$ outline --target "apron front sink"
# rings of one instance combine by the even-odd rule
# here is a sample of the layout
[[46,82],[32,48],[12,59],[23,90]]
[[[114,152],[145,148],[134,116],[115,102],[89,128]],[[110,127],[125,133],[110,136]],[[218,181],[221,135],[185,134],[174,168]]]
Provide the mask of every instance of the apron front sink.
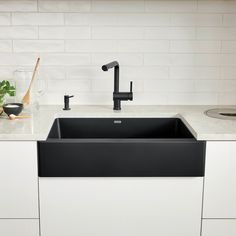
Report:
[[180,119],[176,118],[56,118],[46,141],[38,141],[38,172],[40,177],[160,177],[168,176],[172,177],[177,176],[204,176],[205,150],[205,142],[196,140],[188,129]]

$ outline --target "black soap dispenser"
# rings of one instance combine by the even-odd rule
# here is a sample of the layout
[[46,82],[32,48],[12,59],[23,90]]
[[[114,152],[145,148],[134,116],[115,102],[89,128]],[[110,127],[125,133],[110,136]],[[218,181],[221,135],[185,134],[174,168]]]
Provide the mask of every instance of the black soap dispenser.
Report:
[[71,110],[69,103],[70,99],[71,98],[75,96],[71,95],[73,96],[68,95],[64,95],[64,106],[63,110]]

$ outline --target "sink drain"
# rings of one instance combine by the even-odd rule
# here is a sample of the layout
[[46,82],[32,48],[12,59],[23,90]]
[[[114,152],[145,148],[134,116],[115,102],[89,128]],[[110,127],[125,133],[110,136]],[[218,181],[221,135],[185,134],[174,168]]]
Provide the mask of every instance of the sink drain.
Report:
[[236,109],[224,108],[219,108],[215,109],[208,110],[204,113],[208,116],[214,118],[229,120],[236,120]]

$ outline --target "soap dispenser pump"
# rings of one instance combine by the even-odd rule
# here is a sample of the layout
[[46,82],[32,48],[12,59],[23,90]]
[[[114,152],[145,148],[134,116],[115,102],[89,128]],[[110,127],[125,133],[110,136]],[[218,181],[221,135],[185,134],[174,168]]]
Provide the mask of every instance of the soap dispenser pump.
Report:
[[70,96],[71,95],[64,95],[64,106],[63,110],[71,110],[69,103],[70,99],[70,98],[74,97],[74,95]]

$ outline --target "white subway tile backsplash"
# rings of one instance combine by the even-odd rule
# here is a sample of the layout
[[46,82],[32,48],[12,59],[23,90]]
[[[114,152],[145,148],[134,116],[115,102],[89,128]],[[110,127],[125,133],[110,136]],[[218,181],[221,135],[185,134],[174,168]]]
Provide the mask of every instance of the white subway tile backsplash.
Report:
[[65,44],[65,48],[66,52],[91,52],[89,53],[96,52],[116,52],[117,50],[116,42],[111,40],[66,40]]
[[170,39],[170,29],[172,28],[168,27],[145,27],[144,29],[145,39],[158,39],[156,40],[165,39]]
[[236,41],[222,41],[222,52],[225,53],[236,53]]
[[176,41],[171,41],[170,47],[170,51],[174,53],[220,53],[221,47],[221,42],[219,41],[193,41],[195,40],[189,41],[180,40]]
[[47,81],[51,79],[55,80],[59,79],[62,80],[66,79],[66,67],[62,66],[58,67],[59,66],[40,66],[39,77],[44,80],[48,80]]
[[10,25],[11,23],[11,14],[9,13],[1,13],[0,11],[0,25]]
[[212,27],[217,26],[221,26],[222,24],[223,16],[220,14],[209,14],[197,13],[199,14],[193,13],[189,13],[183,14],[177,13],[179,14],[172,14],[171,17],[171,25],[174,26],[210,26]]
[[185,53],[186,54],[182,53],[178,53],[174,54],[175,53],[171,54],[170,55],[170,65],[173,66],[195,66],[195,55],[197,54]]
[[231,80],[228,80],[224,79],[226,80],[221,80],[220,83],[220,91],[223,92],[235,92],[236,94],[236,81],[235,79]]
[[144,0],[136,0],[138,1],[132,0],[121,1],[119,0],[111,0],[113,1],[107,0],[95,0],[97,1],[92,1],[92,11],[95,12],[143,12],[144,10]]
[[132,13],[134,14],[126,13],[86,13],[82,14],[76,13],[65,13],[65,24],[68,25],[76,25],[109,26],[138,26],[136,27],[145,26],[166,26],[170,24],[170,14],[164,14],[166,13],[161,14],[147,13]]
[[68,81],[66,80],[49,80],[48,83],[48,90],[54,92],[60,91],[65,93],[70,92],[68,93],[75,92],[87,92],[91,91],[91,81],[89,80],[72,80]]
[[12,13],[12,24],[15,25],[56,25],[63,25],[64,23],[64,14],[60,13]]
[[[40,103],[43,104],[54,104],[59,105],[63,104],[64,101],[63,100],[64,98],[62,97],[66,94],[64,92],[58,91],[56,92],[50,92],[50,93],[48,92],[43,94],[40,98]],[[76,101],[78,101],[77,99],[73,99],[73,101],[71,101],[71,103]]]
[[122,91],[129,91],[129,80],[134,80],[134,101],[123,104],[133,105],[198,104],[236,104],[236,0],[113,0],[0,0],[0,78],[11,78],[15,69],[20,67],[33,68],[36,58],[41,57],[39,77],[47,81],[47,91],[41,98],[42,103],[53,103],[62,104],[64,93],[72,93],[77,96],[73,99],[72,104],[103,104],[112,105],[113,77],[113,70],[105,72],[100,69],[102,65],[116,59],[120,64],[120,87]]
[[195,91],[194,86],[194,81],[192,80],[180,80],[182,81],[174,80],[166,80],[156,79],[154,80],[145,80],[144,83],[144,90],[148,92],[154,92],[154,91],[158,92],[162,92],[164,91],[168,93],[173,92],[193,92]]
[[221,63],[219,63],[223,66],[236,66],[236,54],[222,54],[221,57]]
[[228,93],[221,93],[219,94],[218,103],[220,104],[235,105],[236,103],[236,99],[235,92],[231,93],[227,92]]
[[213,28],[207,27],[197,28],[197,39],[202,40],[236,40],[236,27],[211,27]]
[[7,52],[12,52],[12,41],[10,40],[0,40],[0,51],[1,53],[4,52],[2,53]]
[[209,79],[213,80],[217,80],[221,78],[221,71],[219,67],[206,67],[204,66],[200,67],[194,66],[196,67],[171,67],[170,70],[170,79],[184,79],[203,80],[209,80]]
[[37,11],[37,1],[33,0],[0,0],[0,12],[22,12]]
[[161,53],[166,52],[166,54],[169,50],[169,41],[167,40],[125,40],[119,40],[121,41],[117,41],[117,48],[118,52],[131,52],[135,53],[137,52],[150,53],[154,53],[158,52]]
[[39,26],[39,38],[42,39],[90,39],[91,35],[89,26],[53,26],[55,27],[47,26]]
[[210,66],[208,67],[215,66],[221,66],[221,55],[219,54],[195,54],[195,66]]
[[[72,100],[71,98],[70,104],[73,105],[92,105],[90,104],[97,105],[102,105],[100,104],[106,105],[110,105],[111,108],[109,109],[112,109],[112,95],[109,91],[109,93],[102,92],[104,93],[97,93],[93,92],[92,94],[90,91],[89,95],[91,96],[88,96],[88,93],[84,92],[79,92],[75,91],[73,92],[74,96]],[[47,94],[45,94],[41,97],[39,98],[42,100],[42,104],[57,104],[61,106],[63,103],[63,97],[65,93],[64,91],[59,91],[55,92],[51,92]],[[71,92],[69,90],[65,92],[67,93]],[[128,105],[129,103],[130,102],[125,103]]]
[[196,35],[196,31],[195,27],[146,27],[145,30],[145,39],[179,39],[185,40],[188,39],[195,39]]
[[202,12],[215,13],[235,13],[236,11],[236,1],[234,0],[226,0],[228,1],[220,0],[214,0],[216,1],[208,0],[199,0],[198,3],[198,11]]
[[97,65],[100,69],[102,65],[110,62],[116,60],[123,66],[139,66],[143,65],[143,54],[139,53],[95,53],[95,54],[93,53],[91,57],[92,59],[92,65]]
[[0,53],[0,65],[3,66],[33,66],[38,55],[39,54],[27,53]]
[[112,100],[112,95],[110,92],[104,93],[106,92],[91,92],[91,91],[88,93],[81,93],[81,92],[77,94],[75,92],[75,97],[71,100],[71,104],[79,104],[92,105],[90,104],[99,105],[110,105],[112,110],[113,101]]
[[[91,79],[104,78],[106,74],[104,74],[100,67],[96,66],[67,66],[65,70],[67,79]],[[111,76],[109,75],[111,74],[107,73],[108,76]]]
[[236,24],[236,14],[224,14],[223,17],[223,26],[229,27],[227,26],[234,26],[235,28]]
[[91,7],[91,2],[87,0],[82,1],[76,0],[66,0],[68,1],[62,0],[48,0],[39,0],[38,3],[39,11],[42,12],[86,12],[90,11]]
[[[109,79],[96,79],[92,80],[92,91],[95,92],[108,92],[113,91],[113,81]],[[111,74],[110,76],[112,76]]]
[[144,65],[147,66],[170,66],[171,62],[170,57],[170,55],[166,53],[167,54],[155,53],[151,53],[149,54],[144,54]]
[[38,28],[35,26],[0,26],[0,39],[37,39],[38,37]]
[[64,41],[62,40],[14,40],[13,43],[13,51],[16,52],[63,52],[64,50]]
[[125,104],[130,105],[159,105],[168,104],[168,94],[163,92],[143,92],[141,93],[140,91],[139,93],[135,92],[134,93],[135,99],[131,102],[133,103],[128,102]]
[[169,77],[169,67],[165,66],[145,66],[141,67],[133,66],[126,67],[128,66],[124,66],[123,68],[122,66],[121,76],[127,78],[135,78],[144,80],[145,79],[168,79]]
[[182,1],[184,0],[175,1],[177,0],[167,0],[169,1],[164,0],[158,1],[153,0],[149,1],[149,0],[145,2],[146,10],[146,11],[151,12],[179,12],[183,13],[188,12],[186,13],[192,12],[196,12],[197,8],[197,1],[186,0]]
[[92,39],[144,39],[144,29],[141,27],[122,27],[116,26],[118,27],[110,26],[94,26],[96,27],[92,27]]
[[[108,92],[113,91],[114,83],[114,82],[111,78],[103,79],[96,79],[96,78],[92,80],[92,91],[97,92]],[[133,89],[135,89],[135,92],[142,92],[143,90],[143,80],[136,79],[132,79],[133,83]],[[129,91],[129,80],[123,79],[124,80],[120,81],[120,90],[123,91]],[[112,76],[111,74],[110,76]]]
[[228,67],[222,67],[221,70],[221,78],[224,79],[232,80],[236,79],[236,67],[232,67],[226,66]]
[[217,93],[221,87],[220,86],[220,80],[209,80],[205,79],[203,80],[197,80],[193,81],[195,82],[195,91],[202,92]]
[[8,80],[12,79],[13,73],[15,69],[15,67],[13,66],[0,66],[0,80],[10,79]]
[[40,55],[42,59],[41,62],[42,65],[59,66],[64,66],[89,65],[91,64],[91,58],[90,54],[78,54],[72,53],[74,54],[62,53],[46,53]]
[[217,93],[213,93],[205,92],[207,93],[202,93],[198,92],[200,93],[169,93],[168,96],[168,100],[167,104],[187,105],[200,105],[198,104],[207,105],[213,105],[218,104],[218,95]]

